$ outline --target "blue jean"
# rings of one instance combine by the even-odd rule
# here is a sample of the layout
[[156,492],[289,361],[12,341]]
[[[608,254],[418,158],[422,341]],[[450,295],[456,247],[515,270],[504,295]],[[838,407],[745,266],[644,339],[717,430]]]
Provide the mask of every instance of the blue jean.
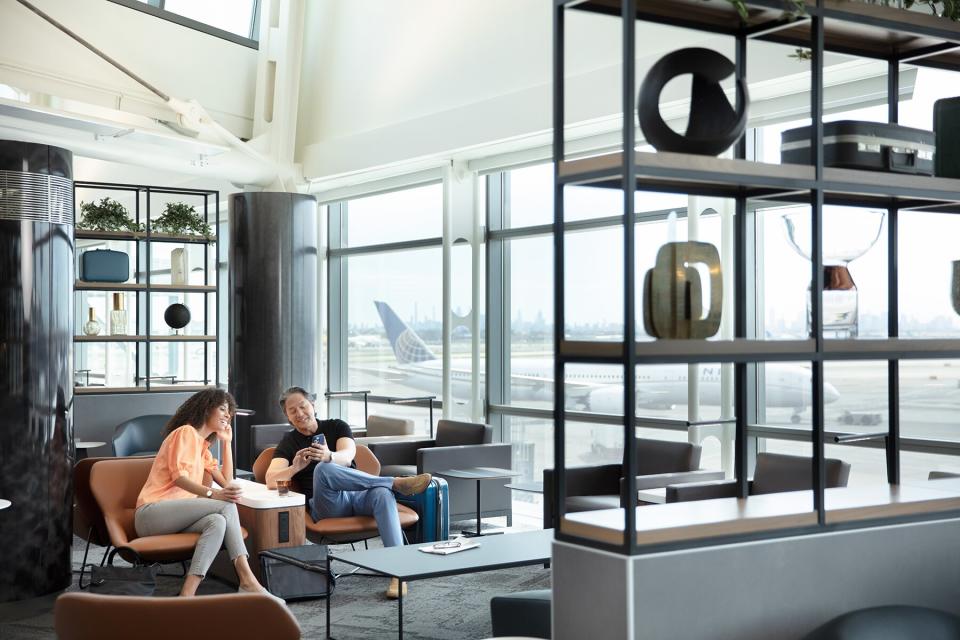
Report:
[[396,502],[392,489],[393,478],[373,476],[361,471],[333,463],[318,463],[315,468],[313,478],[313,497],[309,503],[314,520],[330,517],[345,517],[358,515],[375,517],[379,533],[385,547],[400,546],[403,542]]

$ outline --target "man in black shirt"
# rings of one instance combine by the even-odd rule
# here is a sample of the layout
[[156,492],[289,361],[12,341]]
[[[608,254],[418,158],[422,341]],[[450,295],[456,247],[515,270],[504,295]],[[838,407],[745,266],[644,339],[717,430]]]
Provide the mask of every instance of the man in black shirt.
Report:
[[[372,476],[354,468],[356,448],[349,426],[340,419],[317,420],[312,394],[300,387],[291,387],[280,396],[280,404],[294,429],[284,435],[277,447],[265,477],[268,487],[275,487],[277,480],[296,480],[299,490],[306,495],[313,519],[359,515],[374,516],[384,547],[403,545],[394,491],[407,495],[423,492],[431,482],[431,475],[426,473],[410,477],[386,477]],[[399,587],[393,581],[387,595],[396,598]],[[316,434],[323,434],[324,444],[312,442]]]

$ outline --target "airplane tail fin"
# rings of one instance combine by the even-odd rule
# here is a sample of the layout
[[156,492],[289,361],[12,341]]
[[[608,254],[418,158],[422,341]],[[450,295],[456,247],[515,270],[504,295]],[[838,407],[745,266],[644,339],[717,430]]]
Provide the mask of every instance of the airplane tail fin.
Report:
[[399,364],[409,364],[436,359],[436,357],[418,335],[401,320],[387,303],[380,301],[374,301],[389,341]]

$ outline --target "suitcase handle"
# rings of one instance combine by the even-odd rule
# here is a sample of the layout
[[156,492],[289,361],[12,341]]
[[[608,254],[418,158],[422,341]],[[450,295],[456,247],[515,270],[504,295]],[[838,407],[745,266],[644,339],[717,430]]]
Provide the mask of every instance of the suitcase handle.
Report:
[[917,151],[911,151],[903,153],[894,151],[891,147],[885,145],[882,149],[884,159],[884,163],[888,171],[895,171],[914,173],[917,171]]

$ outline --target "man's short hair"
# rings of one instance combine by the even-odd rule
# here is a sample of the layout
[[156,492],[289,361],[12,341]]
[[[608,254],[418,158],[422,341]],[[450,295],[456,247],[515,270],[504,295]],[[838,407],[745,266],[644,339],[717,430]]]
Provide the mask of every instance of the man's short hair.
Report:
[[285,390],[281,395],[279,399],[279,404],[281,408],[285,413],[285,403],[289,396],[295,394],[301,394],[312,403],[315,402],[316,395],[298,386],[292,386]]

